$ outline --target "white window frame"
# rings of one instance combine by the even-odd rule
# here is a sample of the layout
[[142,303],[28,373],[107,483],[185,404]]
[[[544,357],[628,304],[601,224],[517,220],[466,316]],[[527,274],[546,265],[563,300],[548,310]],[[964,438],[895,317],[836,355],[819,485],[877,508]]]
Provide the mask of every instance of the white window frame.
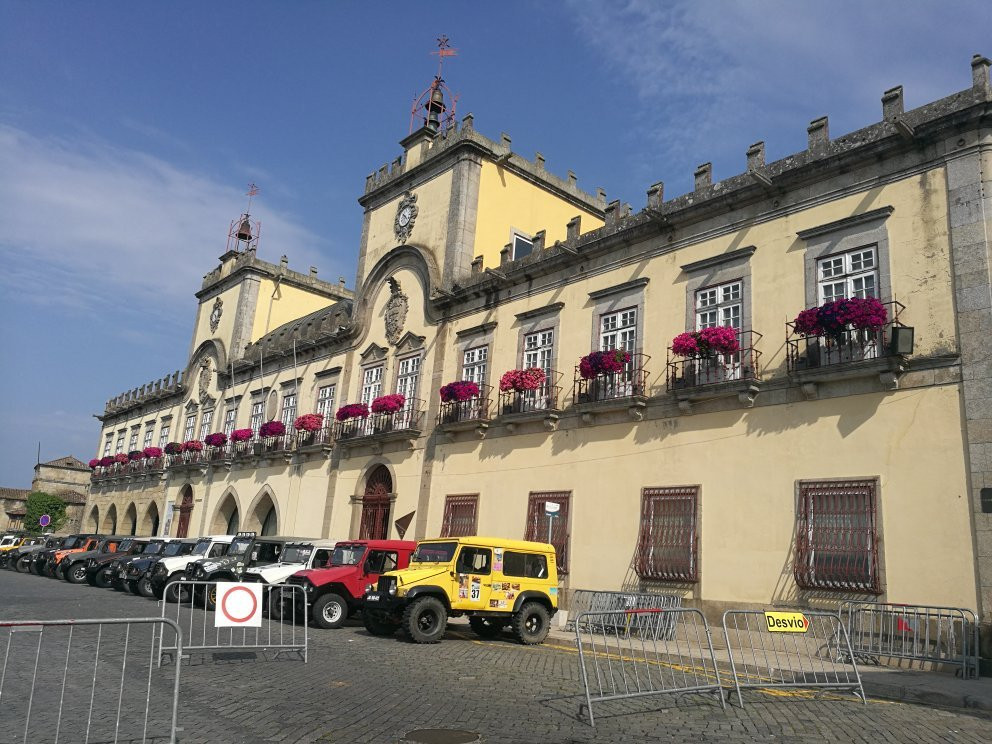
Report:
[[283,403],[280,416],[280,419],[288,431],[292,427],[296,417],[297,407],[297,392],[288,392],[283,395]]
[[544,329],[524,335],[523,344],[523,368],[539,368],[550,374],[554,355],[554,329]]
[[265,404],[264,399],[262,400],[253,401],[250,413],[250,426],[254,433],[254,436],[258,436],[259,429],[264,422],[264,410]]
[[138,440],[140,433],[140,427],[133,427],[130,434],[128,451],[136,451],[138,444]]
[[632,354],[636,352],[637,344],[637,307],[632,307],[621,310],[602,314],[600,320],[600,351],[608,351],[620,348]]
[[376,398],[381,397],[384,371],[384,365],[381,364],[377,365],[364,367],[362,371],[362,384],[360,401],[369,407]]
[[152,446],[154,434],[154,425],[149,425],[146,429],[144,436],[143,443],[143,450]]
[[323,415],[324,419],[325,425],[329,422],[332,415],[334,400],[336,396],[336,382],[319,387],[316,399],[315,412]]
[[737,280],[730,282],[711,286],[697,290],[695,294],[696,331],[706,328],[724,326],[734,328],[738,331],[742,329],[743,307],[743,280]]
[[183,442],[192,440],[196,430],[196,422],[197,416],[195,413],[187,416],[184,428],[184,437]]
[[229,437],[235,428],[236,424],[237,408],[235,407],[226,408],[223,429],[224,434]]
[[480,387],[485,384],[488,367],[488,345],[482,345],[466,349],[463,354],[462,371],[461,380],[475,382]]
[[199,440],[203,441],[207,435],[211,433],[210,430],[214,413],[213,409],[203,411],[199,432]]
[[842,298],[861,297],[879,297],[879,275],[877,246],[869,245],[819,258],[816,262],[817,298],[819,305]]
[[126,436],[126,432],[118,432],[117,442],[115,448],[115,454],[121,454],[124,450],[124,444]]
[[110,456],[112,451],[113,443],[113,434],[106,434],[103,456]]
[[159,448],[163,450],[169,442],[169,437],[171,429],[171,423],[163,423],[160,430],[159,443]]

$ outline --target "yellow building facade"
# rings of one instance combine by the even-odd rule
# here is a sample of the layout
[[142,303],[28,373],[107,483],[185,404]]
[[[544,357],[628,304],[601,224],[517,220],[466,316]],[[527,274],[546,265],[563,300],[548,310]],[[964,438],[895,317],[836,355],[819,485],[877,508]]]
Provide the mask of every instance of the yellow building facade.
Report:
[[[663,184],[654,184],[639,212],[546,171],[543,157],[522,158],[506,135],[494,141],[478,133],[470,116],[443,132],[425,128],[402,140],[403,154],[368,177],[361,197],[364,219],[355,291],[259,259],[250,240],[225,254],[201,286],[191,355],[183,371],[109,401],[96,459],[224,434],[223,444],[96,467],[82,528],[112,532],[118,514],[156,515],[156,530],[189,535],[250,529],[282,534],[413,539],[474,533],[553,540],[558,550],[564,598],[571,589],[640,589],[673,592],[712,612],[728,605],[833,605],[852,598],[966,607],[988,619],[992,606],[992,513],[992,472],[992,361],[985,340],[992,329],[988,236],[992,227],[992,140],[988,59],[973,59],[973,87],[907,112],[900,87],[884,93],[881,121],[831,140],[826,118],[810,123],[808,149],[767,164],[762,142],[748,148],[744,173],[714,184],[708,163],[696,170],[694,191],[666,201]],[[803,331],[797,315],[853,297],[875,310],[874,319]],[[734,345],[680,356],[677,337],[716,327],[731,328]],[[535,389],[499,390],[504,372],[540,368]],[[376,402],[386,411],[337,421],[342,407]],[[324,418],[314,431],[294,429],[298,417],[314,412]]]

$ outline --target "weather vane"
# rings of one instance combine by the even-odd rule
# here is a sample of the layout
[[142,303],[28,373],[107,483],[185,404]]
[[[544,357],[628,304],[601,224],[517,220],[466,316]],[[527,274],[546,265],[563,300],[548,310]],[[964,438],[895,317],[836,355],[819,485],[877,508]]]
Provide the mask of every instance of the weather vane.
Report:
[[245,214],[250,213],[252,198],[259,193],[259,189],[254,183],[250,183],[248,187],[246,194],[249,198],[248,203],[248,207]]
[[[410,132],[412,132],[418,117],[418,110],[423,108],[427,115],[423,117],[424,126],[436,132],[443,132],[453,126],[455,119],[455,110],[458,98],[447,86],[442,76],[444,58],[458,55],[458,50],[450,47],[450,40],[446,35],[442,35],[436,39],[438,48],[430,54],[439,56],[437,74],[429,87],[414,100],[411,111]],[[445,100],[446,92],[450,101],[450,107]]]

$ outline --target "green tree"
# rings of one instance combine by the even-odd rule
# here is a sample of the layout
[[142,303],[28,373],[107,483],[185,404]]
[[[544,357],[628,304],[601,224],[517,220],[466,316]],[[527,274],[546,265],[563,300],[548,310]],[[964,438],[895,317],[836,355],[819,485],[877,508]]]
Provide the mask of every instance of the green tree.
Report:
[[[24,529],[31,534],[40,534],[44,532],[55,532],[63,526],[66,520],[66,503],[57,496],[42,492],[33,492],[27,497],[24,521]],[[51,517],[51,523],[46,527],[42,527],[39,523],[39,518],[46,513]]]

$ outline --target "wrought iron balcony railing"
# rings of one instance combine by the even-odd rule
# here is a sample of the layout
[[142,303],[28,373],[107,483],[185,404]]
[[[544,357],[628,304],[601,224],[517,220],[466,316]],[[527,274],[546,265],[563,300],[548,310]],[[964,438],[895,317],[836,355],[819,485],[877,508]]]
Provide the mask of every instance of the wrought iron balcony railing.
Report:
[[577,404],[597,403],[622,400],[628,398],[646,396],[648,373],[646,365],[650,360],[650,356],[634,352],[629,360],[619,372],[603,374],[590,378],[582,378],[579,365],[575,366],[573,389],[573,401]]
[[739,351],[728,354],[716,354],[694,357],[676,357],[669,346],[668,354],[666,388],[669,392],[736,381],[760,380],[760,369],[759,364],[761,353],[756,347],[757,341],[763,338],[761,334],[751,330],[737,331]]
[[423,400],[408,397],[402,409],[391,413],[373,413],[364,418],[355,418],[335,423],[333,438],[337,441],[364,438],[387,438],[393,435],[406,436],[413,436],[421,431],[424,414]]
[[848,328],[836,334],[826,334],[806,336],[797,333],[793,322],[787,323],[787,367],[790,374],[816,369],[833,368],[895,356],[890,347],[893,327],[900,327],[899,315],[906,308],[897,301],[883,303],[887,310],[888,320],[881,328],[861,330]]
[[512,390],[499,392],[496,414],[502,416],[521,414],[535,414],[552,412],[560,410],[561,400],[561,390],[560,381],[564,375],[554,370],[547,370],[545,382],[535,390],[521,391]]
[[486,423],[491,420],[492,386],[488,385],[479,385],[479,394],[467,400],[442,402],[439,411],[437,422],[440,427],[476,423]]

